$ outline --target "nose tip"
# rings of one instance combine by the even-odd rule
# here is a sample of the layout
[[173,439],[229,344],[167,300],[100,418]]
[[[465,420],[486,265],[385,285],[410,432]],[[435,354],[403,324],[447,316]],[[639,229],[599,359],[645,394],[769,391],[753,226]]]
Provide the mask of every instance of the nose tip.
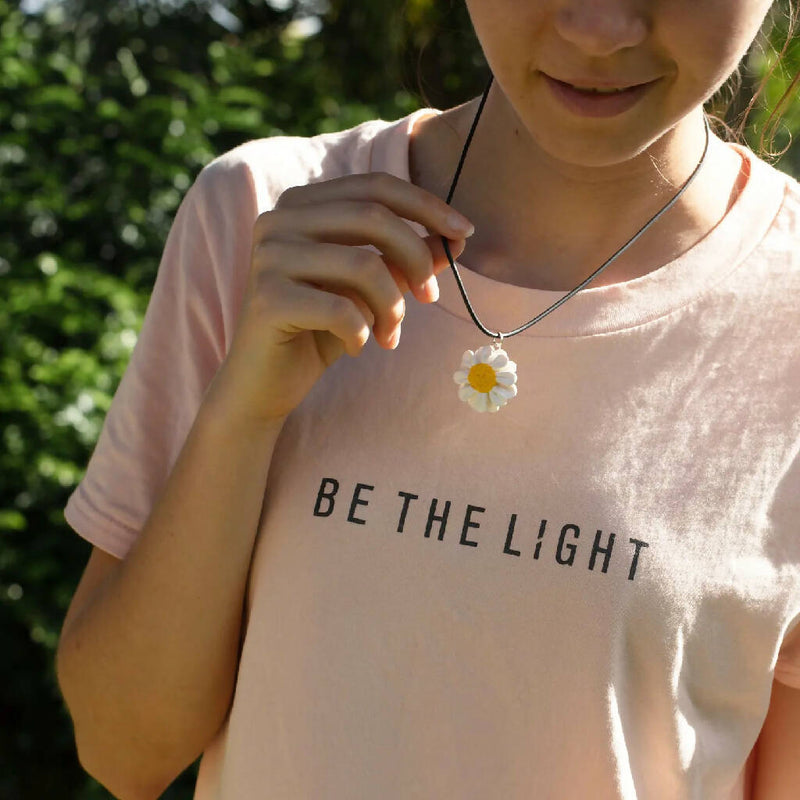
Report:
[[563,5],[556,14],[556,30],[562,38],[575,46],[588,56],[606,56],[623,49],[635,46],[643,41],[647,35],[648,28],[647,23],[642,14],[617,2],[609,3],[586,2],[586,0],[574,0]]

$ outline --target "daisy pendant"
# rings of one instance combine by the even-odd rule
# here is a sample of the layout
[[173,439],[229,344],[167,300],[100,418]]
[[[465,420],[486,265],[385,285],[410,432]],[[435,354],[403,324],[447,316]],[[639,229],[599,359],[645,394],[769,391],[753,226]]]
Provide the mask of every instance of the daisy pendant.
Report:
[[517,394],[517,384],[516,363],[510,360],[507,354],[499,344],[482,346],[475,351],[467,350],[463,355],[459,370],[454,373],[453,378],[458,387],[458,396],[475,410],[481,412],[496,412]]

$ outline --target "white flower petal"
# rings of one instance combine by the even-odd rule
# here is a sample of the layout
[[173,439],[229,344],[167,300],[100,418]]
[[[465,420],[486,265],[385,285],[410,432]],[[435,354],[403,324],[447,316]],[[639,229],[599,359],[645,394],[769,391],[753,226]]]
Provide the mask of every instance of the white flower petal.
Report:
[[491,413],[495,413],[499,410],[501,406],[499,405],[494,404],[490,402],[489,404],[488,411]]
[[454,373],[453,378],[455,382],[460,385],[468,382],[468,370],[461,369]]
[[489,403],[487,394],[478,392],[474,392],[476,393],[467,401],[473,409],[480,412],[484,412],[488,410]]
[[477,363],[487,363],[491,357],[493,353],[493,349],[490,345],[486,345],[476,350],[474,355]]
[[477,394],[476,390],[472,386],[468,384],[464,384],[459,388],[458,393],[459,398],[463,401],[469,401],[473,396]]
[[509,362],[508,354],[497,349],[487,361],[495,370],[499,370],[504,369]]
[[461,369],[467,370],[476,363],[475,353],[471,350],[466,350],[462,356]]
[[517,377],[515,373],[507,372],[508,371],[503,371],[496,374],[496,380],[498,384],[505,386],[509,386],[514,385],[517,381]]
[[497,405],[503,405],[510,399],[514,397],[516,393],[509,388],[497,384],[489,393],[490,400]]
[[508,372],[517,373],[517,365],[515,361],[510,361],[504,366],[503,370]]

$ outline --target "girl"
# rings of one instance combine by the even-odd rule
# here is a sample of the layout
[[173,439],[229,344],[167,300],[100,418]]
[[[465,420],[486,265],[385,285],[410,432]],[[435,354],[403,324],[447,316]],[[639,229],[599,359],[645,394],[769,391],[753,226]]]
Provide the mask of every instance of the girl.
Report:
[[800,439],[800,186],[739,147],[709,134],[702,106],[735,68],[770,10],[768,0],[468,0],[470,14],[495,80],[483,98],[442,113],[427,108],[395,123],[376,121],[333,135],[251,141],[216,160],[200,174],[173,223],[143,329],[84,480],[66,505],[66,519],[95,547],[64,624],[57,667],[84,766],[122,800],[151,800],[201,753],[197,800],[334,798],[775,799],[796,798],[800,781]]

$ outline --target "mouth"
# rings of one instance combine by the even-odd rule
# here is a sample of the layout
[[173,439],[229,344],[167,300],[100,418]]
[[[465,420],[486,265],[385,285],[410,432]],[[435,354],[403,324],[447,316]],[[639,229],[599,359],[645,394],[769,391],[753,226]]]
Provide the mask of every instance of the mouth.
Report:
[[541,73],[554,96],[571,112],[580,116],[591,117],[612,117],[625,112],[637,104],[642,97],[653,87],[656,81],[651,81],[637,84],[607,83],[592,85],[589,81],[572,83],[556,79],[545,73]]
[[617,94],[626,91],[631,88],[635,88],[636,87],[621,87],[617,88],[595,87],[583,87],[572,84],[565,84],[575,91],[590,94]]

